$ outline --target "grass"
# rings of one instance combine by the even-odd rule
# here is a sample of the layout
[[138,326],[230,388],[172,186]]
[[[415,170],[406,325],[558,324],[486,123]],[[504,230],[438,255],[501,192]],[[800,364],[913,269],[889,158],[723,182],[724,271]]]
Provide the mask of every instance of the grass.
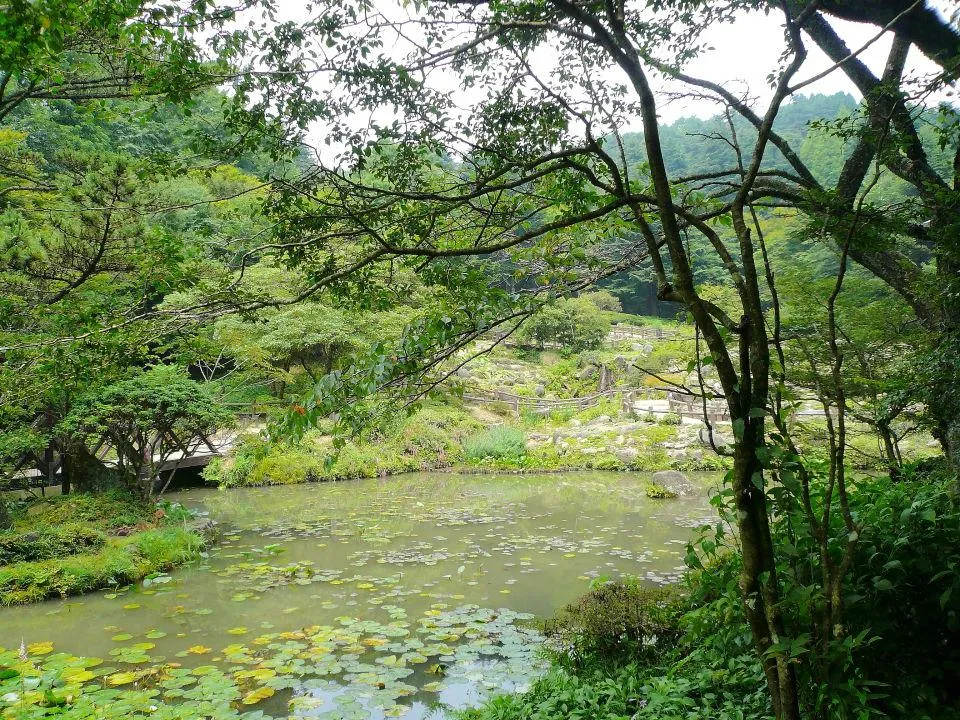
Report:
[[467,439],[463,445],[464,456],[468,462],[477,463],[491,459],[496,460],[521,460],[526,456],[525,439],[524,433],[519,429],[504,425],[491,427]]
[[204,544],[204,539],[184,527],[185,512],[176,506],[159,509],[122,492],[109,492],[100,494],[75,494],[42,500],[18,511],[13,532],[0,534],[0,605],[12,605],[34,602],[53,597],[63,597],[134,583],[151,574],[170,570],[197,557]]

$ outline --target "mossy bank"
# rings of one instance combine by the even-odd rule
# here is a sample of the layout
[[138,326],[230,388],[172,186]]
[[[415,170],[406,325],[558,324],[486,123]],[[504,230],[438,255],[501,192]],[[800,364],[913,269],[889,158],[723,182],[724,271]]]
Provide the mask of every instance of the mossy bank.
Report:
[[159,505],[143,503],[128,494],[116,491],[98,495],[80,494],[41,499],[16,506],[13,530],[0,533],[0,603],[7,605],[30,603],[53,597],[62,597],[130,584],[169,570],[197,558],[207,542],[203,536],[189,527],[190,516],[182,507],[166,503]]

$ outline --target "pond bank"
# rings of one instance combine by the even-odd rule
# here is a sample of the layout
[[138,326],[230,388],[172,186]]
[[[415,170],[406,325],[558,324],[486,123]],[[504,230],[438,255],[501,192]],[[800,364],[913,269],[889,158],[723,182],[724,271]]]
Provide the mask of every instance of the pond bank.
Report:
[[366,437],[348,439],[344,446],[336,451],[328,425],[307,433],[297,444],[269,445],[257,436],[247,436],[227,458],[214,460],[203,473],[207,481],[225,487],[251,487],[390,476],[409,472],[441,470],[465,473],[536,473],[566,471],[656,472],[661,470],[694,471],[718,471],[726,468],[726,460],[701,443],[697,426],[677,422],[617,415],[617,404],[602,404],[579,413],[553,417],[508,418],[495,416],[485,410],[453,404],[430,405]]

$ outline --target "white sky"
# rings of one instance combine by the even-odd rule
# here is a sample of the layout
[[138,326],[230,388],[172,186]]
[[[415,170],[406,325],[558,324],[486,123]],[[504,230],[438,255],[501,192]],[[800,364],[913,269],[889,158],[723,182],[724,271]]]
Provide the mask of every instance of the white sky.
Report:
[[[763,98],[769,94],[766,76],[777,68],[777,60],[784,46],[781,16],[777,13],[766,14],[756,12],[745,15],[734,24],[717,25],[705,32],[705,38],[716,50],[690,64],[689,74],[723,84],[734,83],[730,88],[749,88],[751,93]],[[852,23],[829,17],[831,23],[852,51],[856,51],[877,35],[880,28],[874,25]],[[684,116],[710,117],[717,112],[717,106],[705,101],[675,102],[660,105],[661,117],[666,123]],[[847,92],[859,99],[860,94],[841,70],[837,70],[800,91],[804,94]],[[830,67],[832,63],[811,39],[807,38],[808,58],[792,84],[796,85]],[[882,72],[893,37],[887,33],[859,56],[879,77]],[[906,76],[917,78],[938,72],[939,68],[913,46],[908,57]],[[936,0],[927,2],[946,18],[953,3],[949,0]],[[931,99],[935,101],[949,99],[942,95]]]
[[[784,47],[781,12],[772,11],[768,14],[760,12],[744,14],[733,24],[718,24],[708,29],[701,38],[715,49],[690,64],[686,69],[689,74],[721,83],[738,94],[746,90],[760,100],[760,108],[769,95],[767,76],[778,69],[778,58]],[[661,120],[670,123],[684,116],[711,117],[719,111],[718,106],[706,100],[670,100],[662,95],[658,104]],[[830,16],[829,20],[852,51],[856,51],[873,39],[880,31],[876,25],[846,22]],[[839,68],[803,89],[801,94],[848,92],[859,99],[859,93]],[[792,84],[797,84],[829,68],[832,63],[807,37],[808,58]],[[893,35],[888,33],[869,47],[859,56],[877,75],[881,74]],[[916,48],[912,48],[908,59],[906,77],[917,79],[936,73],[940,69],[921,54]],[[306,4],[301,0],[280,0],[279,20],[304,20]],[[927,0],[927,4],[935,8],[945,17],[957,12],[958,0]],[[405,15],[410,9],[400,10],[397,6],[401,0],[381,0],[377,3],[385,14],[392,16],[398,11]],[[954,101],[947,94],[929,97],[927,102]],[[665,91],[669,86],[652,74],[651,83]],[[610,68],[611,79],[624,80],[616,68]],[[639,120],[631,124],[625,130],[639,130]],[[450,78],[451,91],[456,92],[457,80]],[[309,134],[315,137],[324,133],[318,128]],[[384,116],[391,114],[385,108]]]

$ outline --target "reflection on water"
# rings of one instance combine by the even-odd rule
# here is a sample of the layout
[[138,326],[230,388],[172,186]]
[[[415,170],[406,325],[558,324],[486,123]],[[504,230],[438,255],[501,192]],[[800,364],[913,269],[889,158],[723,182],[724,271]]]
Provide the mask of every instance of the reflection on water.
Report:
[[456,475],[438,473],[339,483],[256,489],[186,491],[172,497],[221,523],[224,539],[202,563],[132,589],[0,611],[0,647],[52,640],[57,651],[104,658],[112,673],[97,671],[110,684],[124,685],[131,671],[145,684],[147,668],[167,664],[155,683],[167,702],[194,702],[215,679],[226,704],[241,711],[258,710],[277,716],[344,718],[390,717],[443,718],[442,705],[473,706],[490,693],[522,689],[540,669],[536,653],[539,636],[525,619],[548,615],[587,589],[592,578],[629,574],[664,583],[682,569],[683,548],[696,521],[711,516],[705,498],[650,500],[644,492],[646,478],[638,474],[585,473],[533,476]]

